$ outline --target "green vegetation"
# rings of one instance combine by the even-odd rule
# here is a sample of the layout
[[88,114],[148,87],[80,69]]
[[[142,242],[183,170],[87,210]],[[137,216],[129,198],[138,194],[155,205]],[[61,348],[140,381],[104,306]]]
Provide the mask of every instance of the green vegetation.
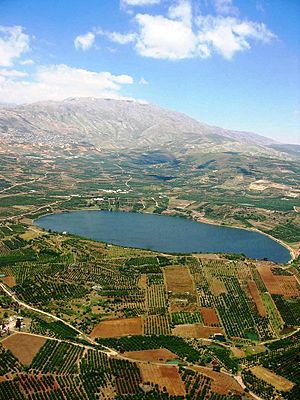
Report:
[[[50,337],[37,354],[29,367],[22,366],[12,353],[0,347],[0,373],[6,378],[0,384],[0,398],[39,400],[99,400],[106,393],[117,399],[180,399],[154,384],[146,385],[146,393],[139,363],[124,359],[108,358],[103,345],[117,350],[123,358],[124,352],[166,348],[175,354],[181,364],[195,364],[233,373],[241,370],[248,388],[267,400],[278,394],[271,385],[256,378],[249,368],[261,365],[293,382],[296,386],[289,392],[279,394],[286,400],[296,400],[299,392],[299,339],[297,333],[281,340],[279,336],[300,327],[299,298],[269,293],[257,269],[257,264],[246,259],[243,254],[225,254],[215,259],[193,255],[169,255],[105,245],[74,236],[40,231],[31,225],[30,219],[52,212],[80,209],[95,209],[161,213],[193,219],[204,217],[225,224],[259,229],[296,247],[300,239],[299,199],[295,195],[300,183],[300,167],[297,161],[282,161],[275,158],[226,152],[211,154],[165,156],[163,152],[141,154],[137,151],[129,155],[121,151],[113,161],[111,151],[83,153],[78,148],[29,151],[20,147],[11,149],[11,155],[0,154],[0,191],[6,189],[0,195],[0,273],[19,300],[55,315],[81,331],[81,335],[69,326],[39,313],[20,308],[25,321],[25,330],[29,333]],[[235,400],[241,396],[219,394],[214,389],[213,380],[201,373],[182,368],[179,373],[189,399]],[[142,319],[142,335],[98,339],[94,345],[87,337],[102,320],[137,317]],[[169,292],[164,269],[168,265],[186,267],[193,283],[181,292],[180,285]],[[208,336],[216,332],[225,333],[225,346],[203,342],[193,324]],[[300,275],[299,262],[297,258],[288,269],[274,268],[272,273],[279,277]],[[20,307],[2,292],[0,300],[5,306],[1,315],[14,315]],[[256,301],[261,300],[266,312],[261,314],[249,288],[248,282],[254,282],[258,291]],[[212,321],[204,319],[200,307],[213,309]],[[241,348],[240,358],[233,358],[231,348]],[[242,357],[250,347],[255,355]],[[187,329],[184,337],[176,336],[181,329]]]
[[263,380],[258,378],[249,370],[246,370],[242,372],[243,381],[244,380],[245,381],[248,389],[267,400],[274,400],[276,397],[276,391],[274,387],[272,385],[268,384]]
[[54,337],[60,339],[74,339],[79,333],[67,325],[60,321],[54,321],[48,322],[35,314],[28,312],[23,312],[23,315],[31,318],[30,330],[32,333],[45,335],[46,336]]
[[47,340],[47,341],[42,348],[38,353],[32,362],[30,368],[44,373],[52,372],[63,373],[74,373],[78,372],[75,361],[79,359],[83,352],[83,348],[77,347],[70,344],[64,342],[60,343],[53,340]]
[[165,348],[176,354],[181,358],[191,362],[196,362],[199,358],[199,352],[181,338],[172,336],[165,336],[139,336],[125,337],[117,339],[97,339],[98,343],[106,346],[114,348],[119,351],[130,351],[143,350]]
[[2,376],[10,372],[14,372],[19,371],[21,367],[18,361],[17,360],[9,350],[5,350],[0,344],[0,375]]
[[300,298],[291,299],[287,299],[282,296],[278,295],[272,295],[272,297],[286,325],[287,326],[291,327],[295,327],[300,325]]
[[215,345],[210,345],[212,346],[208,346],[208,348],[212,354],[216,356],[227,369],[232,371],[232,373],[236,374],[238,370],[238,364],[239,366],[238,360],[231,357],[231,354],[230,350],[221,346]]
[[175,312],[171,313],[171,321],[173,325],[185,324],[202,323],[202,317],[200,312],[186,312],[182,311],[184,312]]

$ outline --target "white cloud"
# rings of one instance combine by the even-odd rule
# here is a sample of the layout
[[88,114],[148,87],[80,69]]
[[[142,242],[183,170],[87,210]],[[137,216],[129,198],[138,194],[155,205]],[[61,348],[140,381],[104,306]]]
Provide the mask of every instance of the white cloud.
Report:
[[[166,15],[154,15],[139,13],[134,18],[138,26],[137,32],[131,33],[108,32],[99,28],[76,38],[77,45],[85,50],[89,48],[95,39],[95,35],[102,35],[115,43],[123,45],[133,43],[136,52],[145,57],[170,60],[178,60],[197,57],[204,58],[211,57],[215,52],[221,55],[226,59],[230,59],[238,52],[249,50],[253,40],[267,43],[276,37],[264,24],[238,18],[238,10],[233,4],[233,0],[211,0],[218,15],[200,15],[196,17],[193,13],[191,0],[178,0],[169,7]],[[126,0],[127,4],[138,5],[146,4],[146,0]]]
[[117,32],[113,32],[105,31],[100,28],[96,29],[95,30],[95,34],[98,35],[104,36],[106,37],[113,42],[124,45],[135,41],[137,35],[134,33],[130,33],[124,34]]
[[123,5],[132,6],[141,6],[152,5],[159,4],[161,0],[121,0],[121,4]]
[[139,79],[139,84],[142,85],[147,85],[150,83],[143,77],[141,77],[140,81]]
[[136,35],[132,33],[127,34],[123,34],[115,32],[110,32],[112,33],[107,33],[107,37],[112,41],[116,43],[123,44],[127,44],[136,40]]
[[197,49],[197,38],[191,27],[191,6],[189,2],[185,0],[180,0],[177,5],[169,7],[169,19],[160,15],[156,16],[152,16],[147,14],[140,14],[136,15],[136,21],[138,22],[140,29],[136,45],[136,48],[139,54],[148,57],[175,60],[193,57]]
[[80,49],[84,51],[88,50],[93,44],[95,39],[95,34],[91,32],[89,32],[83,35],[80,35],[75,38],[74,43],[76,49]]
[[22,65],[33,65],[34,63],[35,62],[31,59],[26,59],[22,61],[20,61],[21,66]]
[[154,16],[138,14],[136,19],[140,26],[140,31],[136,46],[138,53],[147,57],[176,60],[192,57],[195,50],[196,42],[196,38],[191,29],[179,21],[175,21],[159,16]]
[[[218,15],[193,15],[192,0],[177,0],[171,4],[166,15],[154,15],[138,13],[134,18],[138,26],[137,32],[131,33],[108,32],[100,28],[94,29],[93,38],[97,35],[104,36],[113,42],[122,45],[132,43],[137,53],[145,57],[170,60],[178,60],[197,57],[204,58],[211,57],[215,52],[221,55],[226,59],[230,60],[236,52],[245,51],[251,49],[251,41],[269,42],[276,37],[264,24],[238,18],[239,11],[233,4],[233,0],[211,0]],[[141,5],[145,0],[128,0],[128,4]],[[86,37],[92,33],[81,36]]]
[[200,44],[206,45],[209,50],[210,54],[214,51],[216,51],[222,55],[225,59],[231,59],[236,52],[250,49],[250,44],[249,39],[254,39],[266,43],[272,40],[275,36],[272,32],[268,30],[264,24],[247,21],[242,21],[233,17],[220,17],[222,16],[214,17],[209,15],[204,17],[202,16],[198,17],[197,24],[199,28],[198,37]]
[[180,0],[175,4],[170,6],[168,13],[169,18],[180,21],[181,22],[185,25],[187,26],[191,26],[192,18],[192,8],[190,3],[189,0]]
[[61,100],[70,97],[100,97],[120,99],[124,97],[119,93],[123,85],[133,84],[133,77],[126,75],[114,75],[109,72],[94,72],[83,69],[73,68],[62,64],[49,66],[39,67],[31,80],[16,80],[13,76],[5,77],[0,75],[0,97],[8,102],[17,103],[25,103],[43,100]]
[[233,4],[233,0],[213,0],[214,5],[217,13],[227,15],[231,14],[232,15],[238,15],[239,11],[238,8],[234,7]]
[[94,43],[97,35],[104,36],[113,42],[119,44],[123,45],[128,44],[136,40],[136,33],[128,33],[124,34],[117,32],[113,32],[105,31],[100,28],[94,28],[93,32],[89,32],[83,35],[77,36],[74,41],[74,46],[75,44],[76,49],[81,49],[84,51],[88,50]]
[[[258,23],[246,20],[242,20],[234,16],[211,15],[194,17],[192,13],[192,8],[189,0],[179,0],[176,4],[171,6],[166,17],[161,15],[137,14],[135,18],[139,26],[139,30],[135,47],[138,53],[143,56],[161,59],[177,60],[194,57],[209,58],[215,51],[227,59],[231,59],[236,52],[243,51],[251,48],[250,41],[254,40],[267,43],[276,37],[263,23]],[[224,13],[235,12],[231,1],[227,0],[215,0],[215,4],[219,6],[219,11]]]
[[21,26],[4,26],[0,25],[0,66],[7,67],[12,66],[15,59],[19,58],[24,53],[29,50],[30,39],[29,35],[25,34]]
[[10,70],[6,69],[0,69],[0,76],[7,77],[12,77],[16,78],[20,77],[24,77],[28,75],[26,72],[22,71],[14,70],[15,69]]

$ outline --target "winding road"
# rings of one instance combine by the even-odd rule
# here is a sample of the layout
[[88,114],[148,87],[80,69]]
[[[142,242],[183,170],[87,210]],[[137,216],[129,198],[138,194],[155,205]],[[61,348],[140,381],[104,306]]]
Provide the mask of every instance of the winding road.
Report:
[[[81,343],[73,342],[69,342],[74,345],[88,349],[95,350],[99,351],[105,354],[109,357],[113,357],[133,362],[144,363],[149,363],[148,361],[136,360],[132,358],[127,357],[111,348],[102,345],[102,349],[92,347],[96,345],[99,346],[97,343],[83,332],[61,318],[58,317],[47,312],[31,306],[24,302],[18,299],[15,294],[2,283],[0,281],[0,287],[13,301],[17,303],[21,306],[32,311],[43,315],[56,321],[59,321],[74,330],[85,340],[91,344],[91,346],[86,345]],[[240,386],[245,390],[246,386],[243,381],[241,375],[234,375],[224,371],[221,372],[230,376],[235,379]],[[34,336],[44,337],[48,339],[63,342],[64,340],[59,339],[31,333],[22,332],[22,333]],[[249,394],[256,400],[263,400],[263,399],[251,392]],[[151,364],[158,365],[167,365],[164,363],[151,361]],[[197,365],[192,364],[187,367],[192,367]],[[206,367],[208,370],[212,370],[210,368]]]

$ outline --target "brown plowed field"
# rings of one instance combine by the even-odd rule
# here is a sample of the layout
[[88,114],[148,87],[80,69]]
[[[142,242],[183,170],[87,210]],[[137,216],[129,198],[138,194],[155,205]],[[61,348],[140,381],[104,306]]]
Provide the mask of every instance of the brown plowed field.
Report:
[[118,337],[132,335],[143,335],[143,322],[141,317],[137,317],[135,318],[126,318],[110,320],[106,320],[99,323],[92,331],[90,336],[93,338],[103,338]]
[[164,273],[167,290],[176,293],[187,293],[185,292],[193,293],[195,290],[193,281],[189,271],[186,267],[178,266],[172,266],[164,268]]
[[170,396],[185,396],[185,388],[183,383],[178,372],[178,366],[168,366],[148,364],[140,364],[140,368],[142,377],[144,383],[150,382],[158,385],[161,391],[165,387]]
[[264,317],[264,316],[268,315],[266,313],[265,307],[262,301],[256,284],[255,281],[249,281],[248,284],[249,292],[255,303],[260,316]]
[[213,308],[209,308],[201,307],[200,310],[202,316],[204,321],[204,324],[207,326],[218,326],[220,325],[218,317],[214,309]]
[[166,349],[156,349],[154,350],[147,350],[135,351],[125,352],[124,355],[125,356],[134,360],[146,361],[155,362],[165,362],[178,359],[178,358],[175,354],[170,351]]
[[206,368],[202,367],[194,367],[193,369],[207,376],[213,380],[212,385],[212,391],[221,394],[226,395],[234,393],[238,394],[242,394],[243,393],[243,389],[235,379],[228,375],[220,372],[216,372]]
[[294,297],[300,296],[299,284],[294,276],[276,275],[272,274],[272,268],[269,266],[258,266],[258,271],[266,287],[270,294],[275,294],[282,295],[286,297]]
[[15,278],[12,276],[7,276],[0,278],[0,281],[4,283],[5,284],[10,287],[14,287],[16,284]]
[[30,365],[34,357],[46,341],[46,338],[41,337],[27,334],[20,333],[16,333],[6,338],[2,341],[2,345],[7,349],[11,351],[16,358],[24,365]]

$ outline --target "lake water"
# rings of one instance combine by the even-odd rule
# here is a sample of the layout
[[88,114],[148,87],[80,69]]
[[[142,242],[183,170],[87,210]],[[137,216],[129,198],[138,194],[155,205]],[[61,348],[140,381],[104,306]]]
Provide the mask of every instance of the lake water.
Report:
[[211,253],[243,253],[248,257],[260,259],[266,258],[279,263],[284,263],[290,260],[290,253],[284,246],[264,235],[256,232],[196,222],[182,218],[150,214],[101,211],[76,211],[67,213],[53,214],[39,218],[34,222],[37,226],[59,232],[67,232],[88,238],[127,247],[143,248],[161,252],[190,253],[194,252]]

